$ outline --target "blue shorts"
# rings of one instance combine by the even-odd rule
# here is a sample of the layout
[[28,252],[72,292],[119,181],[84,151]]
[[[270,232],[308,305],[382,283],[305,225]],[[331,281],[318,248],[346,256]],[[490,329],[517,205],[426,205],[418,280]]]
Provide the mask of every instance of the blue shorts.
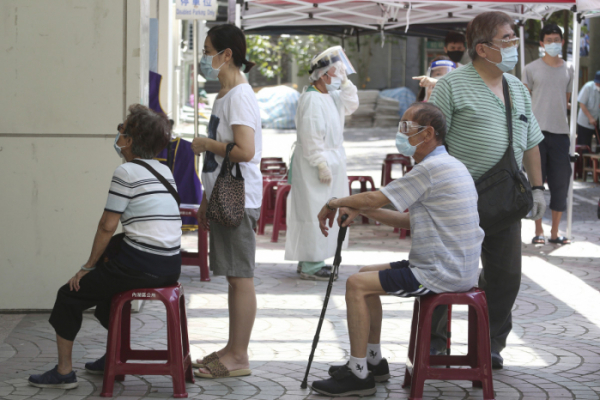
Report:
[[412,271],[408,260],[405,260],[397,262],[390,262],[391,268],[379,271],[379,275],[380,283],[384,291],[391,295],[403,297],[416,297],[434,293],[418,282]]

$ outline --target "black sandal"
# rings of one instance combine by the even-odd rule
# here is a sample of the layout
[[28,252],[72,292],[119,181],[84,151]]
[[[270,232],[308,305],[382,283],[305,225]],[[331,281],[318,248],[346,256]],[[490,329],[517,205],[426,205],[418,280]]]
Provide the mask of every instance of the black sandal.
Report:
[[544,245],[546,244],[545,237],[542,235],[538,235],[540,236],[535,236],[532,240],[532,244],[539,244]]
[[547,240],[551,243],[556,244],[566,245],[571,243],[570,239],[567,238],[563,236],[559,236],[555,239],[551,239]]

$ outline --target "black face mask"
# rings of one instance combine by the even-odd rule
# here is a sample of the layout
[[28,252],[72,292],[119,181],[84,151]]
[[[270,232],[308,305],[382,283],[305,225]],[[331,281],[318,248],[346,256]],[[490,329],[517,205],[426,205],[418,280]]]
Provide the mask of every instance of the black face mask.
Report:
[[453,62],[458,63],[462,58],[464,54],[464,51],[448,51],[447,54],[448,56]]

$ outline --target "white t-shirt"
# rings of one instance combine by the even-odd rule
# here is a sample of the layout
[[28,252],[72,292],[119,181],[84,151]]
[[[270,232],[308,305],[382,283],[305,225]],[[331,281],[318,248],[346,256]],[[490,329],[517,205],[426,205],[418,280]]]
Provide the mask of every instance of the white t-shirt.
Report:
[[[240,162],[241,171],[245,184],[245,208],[260,208],[262,201],[262,177],[259,165],[262,155],[262,137],[260,111],[255,94],[249,84],[242,84],[233,88],[223,97],[215,101],[207,130],[209,138],[225,143],[233,143],[234,139],[232,125],[243,125],[252,128],[254,132],[255,153],[253,159],[249,162]],[[202,181],[207,200],[209,200],[216,180],[220,171],[224,158],[207,150],[202,173]],[[233,168],[233,175],[237,169]]]

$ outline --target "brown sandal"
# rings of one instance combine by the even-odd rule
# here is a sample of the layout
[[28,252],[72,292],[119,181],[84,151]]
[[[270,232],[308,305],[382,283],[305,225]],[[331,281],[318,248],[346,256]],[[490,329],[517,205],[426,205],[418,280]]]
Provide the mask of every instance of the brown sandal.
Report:
[[199,370],[194,372],[194,375],[198,377],[208,379],[212,379],[230,377],[235,377],[246,376],[251,375],[251,369],[241,369],[230,371],[224,366],[218,358],[205,365],[204,368],[208,369],[210,373],[201,373]]
[[205,365],[215,360],[218,360],[219,358],[218,354],[215,352],[213,352],[203,358],[200,362],[199,358],[195,363],[193,361],[192,366],[195,368],[205,368]]

